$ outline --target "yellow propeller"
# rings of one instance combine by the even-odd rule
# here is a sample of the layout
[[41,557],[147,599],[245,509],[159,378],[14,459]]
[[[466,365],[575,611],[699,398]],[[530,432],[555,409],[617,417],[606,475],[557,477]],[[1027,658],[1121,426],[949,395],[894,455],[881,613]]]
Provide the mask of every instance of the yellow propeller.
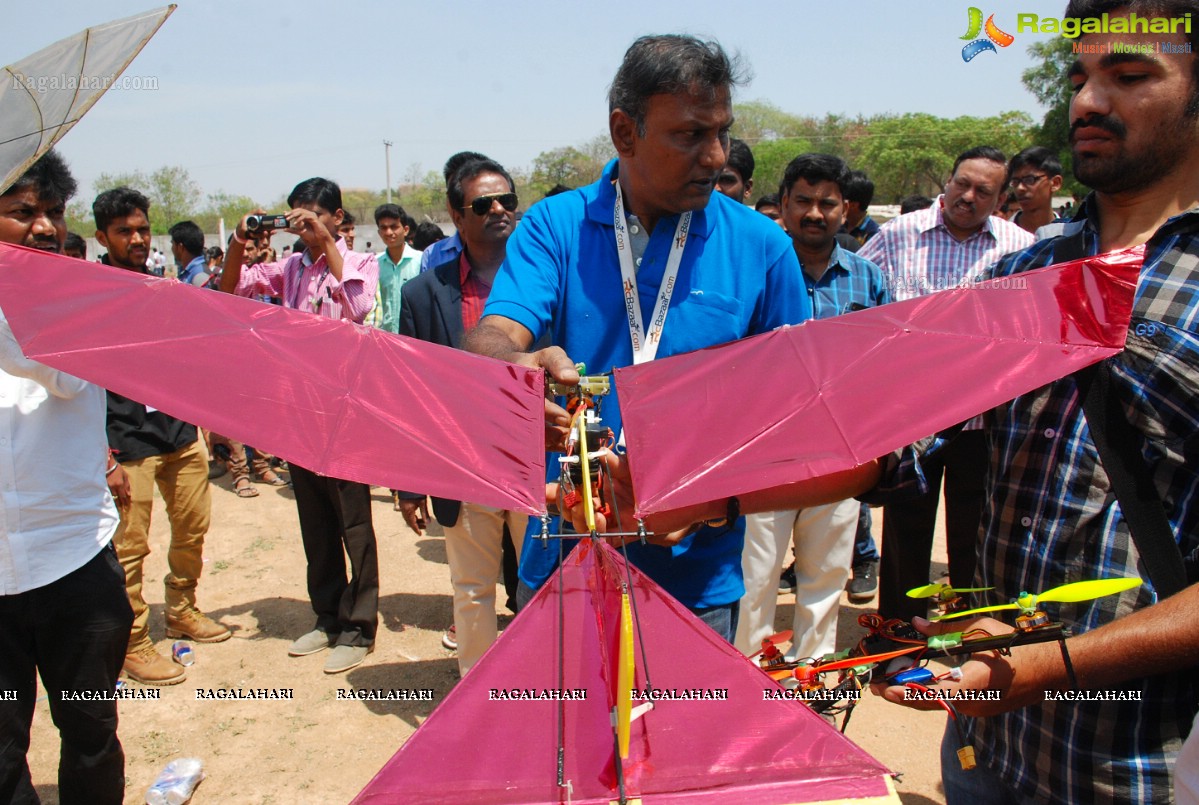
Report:
[[1028,614],[1035,611],[1039,603],[1075,603],[1120,593],[1138,586],[1143,582],[1139,577],[1125,578],[1114,578],[1082,581],[1064,585],[1051,589],[1038,595],[1022,592],[1013,603],[990,606],[952,613],[932,619],[938,621],[1002,610],[1018,609]]

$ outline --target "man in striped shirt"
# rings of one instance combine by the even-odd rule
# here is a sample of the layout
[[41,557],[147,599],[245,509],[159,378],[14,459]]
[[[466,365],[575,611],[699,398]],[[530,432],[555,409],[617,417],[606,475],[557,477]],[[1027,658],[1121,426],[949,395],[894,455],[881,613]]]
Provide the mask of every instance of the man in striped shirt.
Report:
[[[992,215],[1007,185],[1006,158],[997,148],[981,145],[964,152],[957,159],[943,193],[929,209],[910,213],[886,223],[858,254],[879,266],[888,282],[892,299],[899,302],[972,282],[1001,256],[1032,244],[1033,235]],[[883,541],[880,568],[879,613],[906,620],[927,614],[927,601],[907,598],[905,590],[927,583],[942,471],[930,467],[929,490],[914,499],[891,503],[884,507]],[[953,586],[968,587],[974,574],[976,540],[983,507],[983,487],[986,458],[984,438],[975,421],[959,432],[944,454],[946,526],[950,579]]]
[[[996,588],[978,603],[994,604],[1080,580],[1119,576],[1145,578],[1145,584],[1114,597],[1038,607],[1076,635],[1066,641],[1074,672],[1070,674],[1057,644],[1017,647],[1009,657],[983,655],[962,665],[963,681],[939,684],[949,695],[959,688],[999,690],[999,702],[957,702],[965,738],[976,749],[979,767],[965,773],[958,769],[956,729],[948,729],[941,750],[947,801],[985,805],[998,802],[1165,803],[1172,801],[1171,781],[1182,740],[1192,728],[1199,696],[1199,586],[1194,562],[1199,554],[1199,215],[1199,81],[1194,53],[1199,33],[1083,34],[1069,75],[1074,91],[1069,113],[1073,169],[1078,180],[1094,189],[1072,221],[1055,225],[1061,232],[1001,261],[993,273],[1001,278],[1071,258],[1145,245],[1125,351],[1103,362],[1112,406],[1127,420],[1133,459],[1154,487],[1140,505],[1160,507],[1189,566],[1188,587],[1165,599],[1149,577],[1134,535],[1092,438],[1077,376],[1070,375],[987,412],[985,423],[990,450],[989,499],[980,536],[978,584]],[[1129,29],[1130,11],[1176,18],[1199,11],[1194,0],[1153,4],[1074,0],[1064,16],[1070,22],[1105,16]],[[937,443],[918,455],[909,449],[886,479],[888,486],[919,482],[905,470],[932,457]],[[983,618],[936,627],[917,622],[925,632],[983,629],[993,634],[1010,631],[1010,625]],[[903,688],[891,687],[884,694],[892,701],[903,701]]]
[[[341,673],[361,664],[372,650],[377,630],[379,586],[376,537],[373,526],[369,485],[325,476],[291,462],[290,468],[308,568],[307,579],[311,605],[317,617],[314,629],[295,640],[289,648],[290,656],[305,656],[332,648],[324,667],[325,673]],[[262,294],[281,297],[285,306],[320,316],[361,323],[373,307],[378,278],[378,265],[375,255],[352,252],[338,232],[344,217],[340,187],[330,180],[314,176],[296,186],[288,198],[288,231],[299,236],[306,248],[281,261],[242,266],[242,259],[248,237],[245,217],[239,222],[227,252],[220,290],[243,296]],[[350,563],[350,578],[346,577],[346,558]]]

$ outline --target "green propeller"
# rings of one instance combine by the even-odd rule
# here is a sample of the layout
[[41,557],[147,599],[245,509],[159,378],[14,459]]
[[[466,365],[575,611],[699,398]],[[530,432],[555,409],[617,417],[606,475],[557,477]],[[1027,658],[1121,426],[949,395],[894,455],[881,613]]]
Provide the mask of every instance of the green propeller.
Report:
[[1038,595],[1022,592],[1012,603],[979,608],[952,613],[933,619],[937,621],[1002,610],[1020,609],[1024,615],[1035,612],[1039,603],[1075,603],[1120,593],[1141,585],[1142,579],[1135,578],[1114,578],[1082,581],[1064,585],[1051,589]]
[[963,593],[987,591],[995,588],[991,587],[971,588],[955,588],[942,583],[931,583],[926,585],[907,591],[906,596],[913,598],[924,598],[941,597]]

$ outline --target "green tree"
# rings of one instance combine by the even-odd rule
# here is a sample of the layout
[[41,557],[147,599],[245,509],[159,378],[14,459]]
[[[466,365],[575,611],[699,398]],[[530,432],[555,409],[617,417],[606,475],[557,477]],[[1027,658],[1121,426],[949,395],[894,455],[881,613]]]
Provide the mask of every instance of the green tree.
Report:
[[219,190],[217,193],[208,195],[205,206],[192,217],[205,233],[219,233],[219,221],[223,220],[227,232],[231,232],[241,218],[249,212],[261,206],[248,196],[234,195]]
[[753,201],[772,193],[777,193],[786,165],[797,156],[813,150],[811,141],[805,138],[790,137],[759,142],[752,146],[755,160]]
[[1006,112],[994,117],[980,118],[966,116],[950,119],[919,113],[880,116],[870,119],[856,141],[859,154],[855,166],[864,169],[874,181],[876,203],[893,203],[910,194],[935,195],[939,193],[957,155],[975,146],[985,144],[994,146],[1010,155],[1027,144],[1032,126],[1031,117],[1021,112]]
[[759,142],[799,137],[810,133],[811,121],[783,111],[769,101],[755,100],[736,104],[734,108],[735,121],[731,135],[745,141],[753,147]]
[[173,224],[191,217],[197,211],[202,195],[199,185],[193,181],[185,168],[178,166],[164,166],[154,171],[148,178],[148,193],[153,204],[152,225],[156,234],[165,234]]
[[1072,88],[1067,74],[1074,60],[1070,40],[1059,37],[1054,37],[1047,41],[1030,43],[1026,51],[1038,63],[1022,72],[1022,84],[1047,110],[1039,128],[1034,133],[1035,142],[1054,151],[1059,157],[1065,172],[1062,192],[1081,194],[1087,190],[1072,177],[1072,157],[1069,145],[1069,107],[1072,96]]
[[97,195],[107,190],[122,186],[130,187],[146,195],[151,203],[150,219],[153,233],[157,235],[165,234],[173,224],[191,217],[197,210],[202,195],[199,187],[191,178],[186,169],[178,166],[164,166],[147,175],[140,170],[126,173],[100,174],[93,183]]

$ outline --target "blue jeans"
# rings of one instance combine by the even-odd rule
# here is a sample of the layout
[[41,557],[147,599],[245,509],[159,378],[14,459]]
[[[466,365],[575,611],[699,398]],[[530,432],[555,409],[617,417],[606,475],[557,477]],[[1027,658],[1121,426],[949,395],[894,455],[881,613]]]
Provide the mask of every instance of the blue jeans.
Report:
[[[736,601],[730,604],[704,609],[691,609],[690,611],[728,642],[733,643],[738,623],[740,601]],[[517,611],[522,610],[531,600],[537,591],[529,586],[521,579],[516,590]]]
[[871,533],[872,522],[871,507],[863,503],[860,508],[858,525],[854,545],[854,555],[852,561],[853,566],[879,562],[879,554]]
[[[971,770],[962,770],[956,752],[961,745],[951,719],[947,719],[946,727],[941,746],[941,761],[942,779],[947,805],[1011,805],[1021,800],[1004,779],[980,762]],[[976,753],[983,751],[984,747],[975,746]]]

